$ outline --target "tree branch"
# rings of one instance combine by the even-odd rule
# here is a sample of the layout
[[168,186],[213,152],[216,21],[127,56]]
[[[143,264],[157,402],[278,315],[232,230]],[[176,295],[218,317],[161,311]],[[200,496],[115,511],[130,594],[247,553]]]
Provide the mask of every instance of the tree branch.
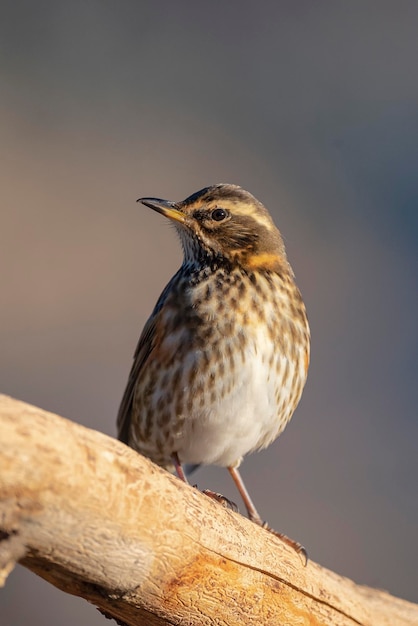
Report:
[[17,561],[64,591],[87,599],[108,616],[128,625],[226,624],[275,625],[285,624],[395,626],[418,624],[418,606],[393,597],[384,592],[359,586],[311,562],[303,568],[300,557],[277,538],[232,511],[227,510],[112,438],[6,396],[0,397],[0,579],[4,582]]

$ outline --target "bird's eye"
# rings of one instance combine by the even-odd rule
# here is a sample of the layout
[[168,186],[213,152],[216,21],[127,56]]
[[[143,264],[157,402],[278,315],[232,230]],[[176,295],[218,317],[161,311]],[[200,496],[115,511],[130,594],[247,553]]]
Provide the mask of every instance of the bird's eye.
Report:
[[227,211],[221,208],[216,208],[212,211],[211,216],[211,218],[215,221],[221,221],[225,219],[228,215]]

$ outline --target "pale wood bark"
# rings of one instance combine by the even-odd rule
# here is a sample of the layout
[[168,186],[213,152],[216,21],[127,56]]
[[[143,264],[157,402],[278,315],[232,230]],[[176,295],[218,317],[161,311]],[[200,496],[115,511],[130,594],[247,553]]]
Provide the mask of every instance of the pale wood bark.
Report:
[[0,574],[3,584],[17,561],[66,592],[83,597],[120,622],[130,625],[286,625],[301,624],[335,626],[396,626],[418,624],[418,606],[393,597],[384,592],[360,586],[312,562],[305,568],[299,556],[277,538],[235,513],[228,510],[154,465],[116,440],[35,407],[5,396],[0,396]]

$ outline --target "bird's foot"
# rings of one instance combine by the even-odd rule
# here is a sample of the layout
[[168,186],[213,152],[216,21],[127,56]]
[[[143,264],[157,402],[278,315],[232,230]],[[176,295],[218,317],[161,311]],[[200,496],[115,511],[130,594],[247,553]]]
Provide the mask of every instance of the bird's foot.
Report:
[[264,521],[260,518],[251,518],[250,516],[251,521],[259,525],[275,536],[279,538],[296,552],[301,558],[304,566],[306,566],[308,562],[308,556],[306,548],[296,541],[290,538],[286,535],[282,533],[277,532]]
[[233,502],[221,494],[210,490],[205,488],[202,493],[213,499],[224,507],[235,512],[239,512],[237,505]]

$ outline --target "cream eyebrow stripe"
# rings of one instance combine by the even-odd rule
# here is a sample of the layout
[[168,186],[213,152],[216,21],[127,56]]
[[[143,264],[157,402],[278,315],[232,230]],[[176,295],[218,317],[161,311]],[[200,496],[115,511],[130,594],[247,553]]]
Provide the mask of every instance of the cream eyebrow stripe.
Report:
[[245,214],[251,217],[259,224],[265,227],[270,231],[272,227],[272,222],[270,218],[264,215],[260,215],[258,208],[254,206],[249,205],[245,205]]

